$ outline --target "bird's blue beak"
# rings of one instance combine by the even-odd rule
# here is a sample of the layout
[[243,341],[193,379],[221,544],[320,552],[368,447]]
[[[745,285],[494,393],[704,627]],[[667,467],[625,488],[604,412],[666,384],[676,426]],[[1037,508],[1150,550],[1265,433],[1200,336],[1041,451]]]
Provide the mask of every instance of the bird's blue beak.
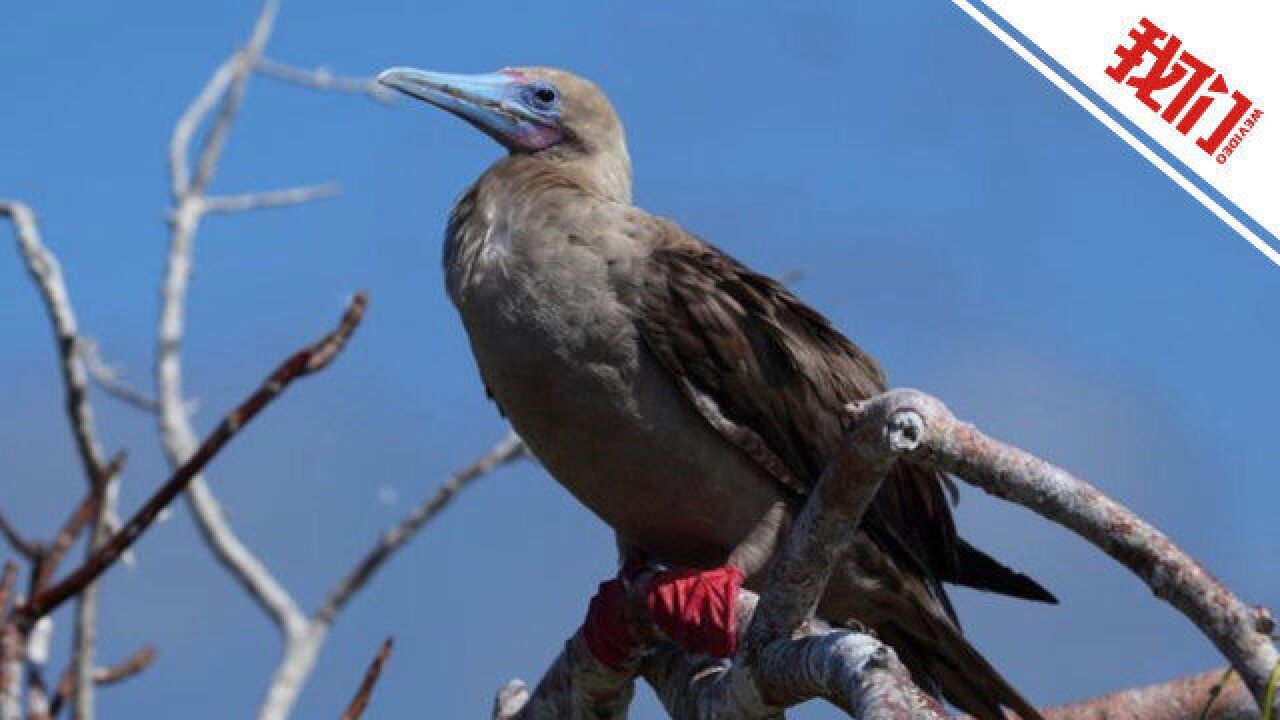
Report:
[[470,75],[447,74],[402,67],[387,69],[378,76],[378,82],[407,95],[432,104],[459,116],[511,149],[538,150],[554,144],[561,139],[558,96],[554,88],[544,81],[533,79],[516,71],[501,71],[493,73]]

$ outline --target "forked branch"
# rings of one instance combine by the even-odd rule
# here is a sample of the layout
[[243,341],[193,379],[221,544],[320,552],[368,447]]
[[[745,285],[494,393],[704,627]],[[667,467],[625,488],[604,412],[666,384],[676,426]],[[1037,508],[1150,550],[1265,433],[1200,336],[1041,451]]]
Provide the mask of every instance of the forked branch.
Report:
[[174,472],[163,486],[147,500],[128,522],[78,568],[61,580],[24,601],[12,611],[10,621],[24,632],[38,620],[81,591],[110,567],[151,525],[159,515],[187,486],[194,477],[253,419],[294,381],[324,369],[341,351],[363,318],[367,300],[361,292],[353,298],[336,329],[318,342],[296,353],[277,368],[258,389],[222,420],[191,457]]
[[945,710],[916,687],[889,648],[868,635],[828,629],[811,615],[836,561],[848,550],[848,539],[891,463],[904,457],[952,473],[998,497],[1022,505],[1078,533],[1131,570],[1159,596],[1183,612],[1225,655],[1253,698],[1243,700],[1239,689],[1213,693],[1212,673],[1044,711],[1050,719],[1192,720],[1201,717],[1257,717],[1280,658],[1269,634],[1275,629],[1268,611],[1248,607],[1157,530],[1085,482],[1029,454],[988,437],[954,417],[940,401],[914,390],[894,390],[848,408],[848,443],[832,461],[789,530],[749,626],[741,652],[730,662],[716,662],[687,653],[660,637],[629,673],[612,670],[594,659],[576,635],[531,694],[517,680],[501,690],[495,703],[494,718],[624,717],[634,677],[644,675],[675,718],[775,718],[786,706],[821,697],[861,720],[945,718]]

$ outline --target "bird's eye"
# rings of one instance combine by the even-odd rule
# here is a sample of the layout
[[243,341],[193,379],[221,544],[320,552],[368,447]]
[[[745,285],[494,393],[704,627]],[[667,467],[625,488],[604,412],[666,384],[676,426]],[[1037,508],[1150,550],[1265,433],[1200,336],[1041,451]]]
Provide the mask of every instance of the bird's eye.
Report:
[[553,87],[548,86],[537,86],[532,89],[531,96],[535,104],[542,109],[550,109],[554,104],[557,98],[557,95]]

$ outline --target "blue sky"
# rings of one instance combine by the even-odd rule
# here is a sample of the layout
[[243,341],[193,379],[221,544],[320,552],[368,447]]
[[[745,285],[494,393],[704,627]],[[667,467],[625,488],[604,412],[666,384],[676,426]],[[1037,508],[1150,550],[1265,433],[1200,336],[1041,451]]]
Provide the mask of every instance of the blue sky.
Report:
[[[518,63],[563,65],[596,79],[614,100],[630,132],[638,205],[669,216],[766,272],[806,271],[795,289],[883,362],[895,384],[925,387],[985,429],[1079,472],[1150,519],[1252,602],[1280,605],[1274,425],[1280,333],[1269,311],[1280,305],[1280,271],[954,7],[940,0],[893,3],[417,3],[286,2],[269,52],[274,58],[362,75],[401,63],[468,73]],[[238,530],[309,608],[392,520],[505,432],[477,379],[462,332],[442,292],[438,260],[443,221],[454,196],[499,154],[494,145],[456,120],[414,105],[388,109],[358,98],[321,95],[263,78],[255,80],[215,185],[223,193],[336,179],[344,195],[309,207],[210,220],[200,233],[186,350],[189,391],[200,398],[202,431],[286,354],[331,324],[349,292],[366,287],[373,297],[367,325],[332,370],[295,388],[216,461],[209,474]],[[55,2],[6,6],[0,24],[0,195],[23,198],[41,212],[46,242],[60,255],[84,327],[136,383],[149,384],[167,199],[163,157],[171,124],[214,67],[246,34],[256,3]],[[496,688],[512,675],[534,681],[579,621],[594,585],[613,570],[609,533],[531,462],[484,479],[392,563],[343,616],[300,703],[297,718],[334,716],[384,634],[399,642],[369,717],[482,717]],[[965,535],[1051,586],[1064,603],[1053,609],[957,591],[959,610],[974,641],[1033,700],[1049,703],[1204,669],[1219,662],[1209,644],[1139,584],[1066,532],[970,490],[957,510]],[[183,509],[141,541],[136,571],[115,570],[105,582],[104,655],[115,658],[148,641],[160,647],[158,664],[142,678],[101,694],[102,717],[248,717],[256,707],[279,650],[275,631],[207,555]],[[83,488],[63,420],[49,331],[29,282],[12,252],[0,264],[0,504],[31,534],[51,527]],[[150,419],[96,397],[105,444],[132,450],[123,501],[134,508],[166,473]],[[634,715],[657,716],[646,697]],[[795,717],[831,717],[816,706]]]

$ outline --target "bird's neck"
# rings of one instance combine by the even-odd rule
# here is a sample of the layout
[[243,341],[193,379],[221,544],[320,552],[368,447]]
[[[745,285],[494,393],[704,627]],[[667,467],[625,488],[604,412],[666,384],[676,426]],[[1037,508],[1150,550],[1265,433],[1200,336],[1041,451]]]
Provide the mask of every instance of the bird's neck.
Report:
[[565,202],[564,192],[587,201],[630,204],[630,165],[624,149],[621,154],[555,155],[546,153],[509,155],[494,163],[456,202],[446,229],[443,258],[449,292],[455,303],[460,303],[474,279],[484,276],[483,267],[486,262],[499,262],[511,248],[508,244],[510,229],[526,223],[531,215]]
[[623,146],[606,151],[584,153],[555,147],[533,154],[512,154],[496,162],[480,181],[506,185],[508,192],[526,191],[539,185],[554,186],[571,185],[592,196],[626,204],[631,202],[631,165],[627,149]]

